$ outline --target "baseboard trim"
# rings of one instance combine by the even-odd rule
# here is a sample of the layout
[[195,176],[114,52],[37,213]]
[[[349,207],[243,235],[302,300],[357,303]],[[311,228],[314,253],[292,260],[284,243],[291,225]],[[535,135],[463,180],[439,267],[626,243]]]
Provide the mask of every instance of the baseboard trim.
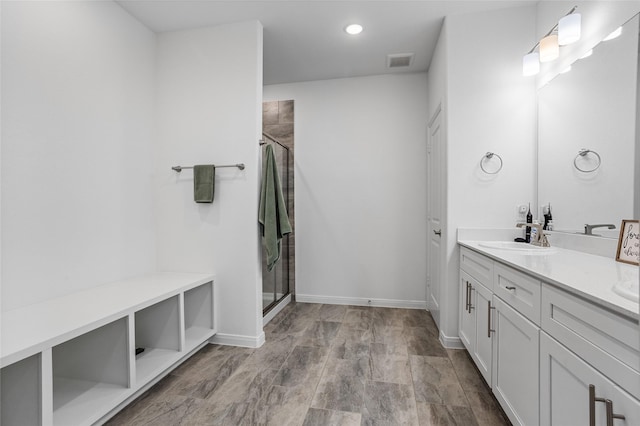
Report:
[[265,335],[263,331],[257,336],[251,336],[228,334],[222,333],[218,333],[210,339],[210,343],[222,345],[233,346],[245,347],[252,348],[259,348],[264,344],[265,340]]
[[263,317],[263,327],[267,325],[281,310],[290,303],[292,298],[290,293]]
[[465,349],[464,345],[462,343],[461,339],[458,337],[454,337],[446,336],[441,330],[439,334],[439,339],[442,346],[448,349]]
[[296,301],[304,303],[317,303],[339,305],[371,306],[382,307],[416,309],[422,309],[426,310],[426,301],[401,300],[391,299],[373,299],[352,297],[324,296],[301,294],[296,292]]

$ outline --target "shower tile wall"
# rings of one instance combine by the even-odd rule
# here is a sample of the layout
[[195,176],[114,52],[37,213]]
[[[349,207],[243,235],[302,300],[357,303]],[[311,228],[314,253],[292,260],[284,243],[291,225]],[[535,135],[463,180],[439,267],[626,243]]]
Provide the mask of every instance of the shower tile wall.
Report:
[[[288,147],[290,155],[288,169],[288,173],[281,172],[281,176],[288,175],[289,196],[287,200],[287,209],[290,221],[294,231],[283,243],[283,254],[286,250],[285,244],[289,247],[289,288],[291,293],[295,295],[295,222],[294,185],[294,100],[285,100],[283,101],[263,102],[263,131],[274,137],[284,145]],[[276,155],[282,155],[283,149],[274,149]],[[278,164],[284,164],[278,157]],[[263,282],[263,286],[267,284]]]

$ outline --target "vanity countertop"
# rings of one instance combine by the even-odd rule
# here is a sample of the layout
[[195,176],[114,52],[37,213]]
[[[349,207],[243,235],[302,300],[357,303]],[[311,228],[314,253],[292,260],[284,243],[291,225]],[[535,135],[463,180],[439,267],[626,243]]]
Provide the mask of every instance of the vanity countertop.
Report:
[[556,286],[593,302],[625,316],[638,320],[639,316],[639,304],[616,294],[612,289],[617,282],[639,281],[639,267],[618,262],[613,259],[601,256],[589,254],[578,251],[554,247],[552,253],[531,255],[507,250],[483,247],[480,241],[459,240],[458,243],[463,246],[536,277],[542,281]]

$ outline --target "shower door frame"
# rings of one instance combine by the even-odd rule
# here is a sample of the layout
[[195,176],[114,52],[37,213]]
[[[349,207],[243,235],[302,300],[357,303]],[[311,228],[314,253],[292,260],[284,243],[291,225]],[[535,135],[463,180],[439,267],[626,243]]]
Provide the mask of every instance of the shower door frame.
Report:
[[[286,283],[286,290],[279,298],[277,291],[278,287],[275,279],[274,278],[273,295],[273,300],[266,306],[263,305],[263,317],[267,314],[288,296],[292,294],[291,289],[291,281],[289,276],[290,272],[290,251],[289,239],[292,234],[288,234],[283,237],[281,244],[282,251],[279,261],[285,263],[282,268],[286,273],[286,280],[283,279],[283,283]],[[286,181],[285,190],[286,194],[283,194],[287,205],[287,210],[289,210],[290,202],[290,186],[288,181],[289,179],[289,164],[291,152],[289,148],[283,144],[274,137],[265,132],[262,132],[263,138],[260,142],[260,147],[269,143],[274,143],[285,150],[285,163],[283,168],[286,175]],[[264,288],[262,292],[264,295]]]

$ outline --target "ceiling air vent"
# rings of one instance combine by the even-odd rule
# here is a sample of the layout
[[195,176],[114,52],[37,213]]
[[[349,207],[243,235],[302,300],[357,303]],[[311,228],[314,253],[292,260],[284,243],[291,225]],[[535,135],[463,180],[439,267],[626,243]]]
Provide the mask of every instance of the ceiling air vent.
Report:
[[400,53],[398,54],[391,54],[387,55],[387,68],[397,68],[408,67],[413,63],[414,53]]

